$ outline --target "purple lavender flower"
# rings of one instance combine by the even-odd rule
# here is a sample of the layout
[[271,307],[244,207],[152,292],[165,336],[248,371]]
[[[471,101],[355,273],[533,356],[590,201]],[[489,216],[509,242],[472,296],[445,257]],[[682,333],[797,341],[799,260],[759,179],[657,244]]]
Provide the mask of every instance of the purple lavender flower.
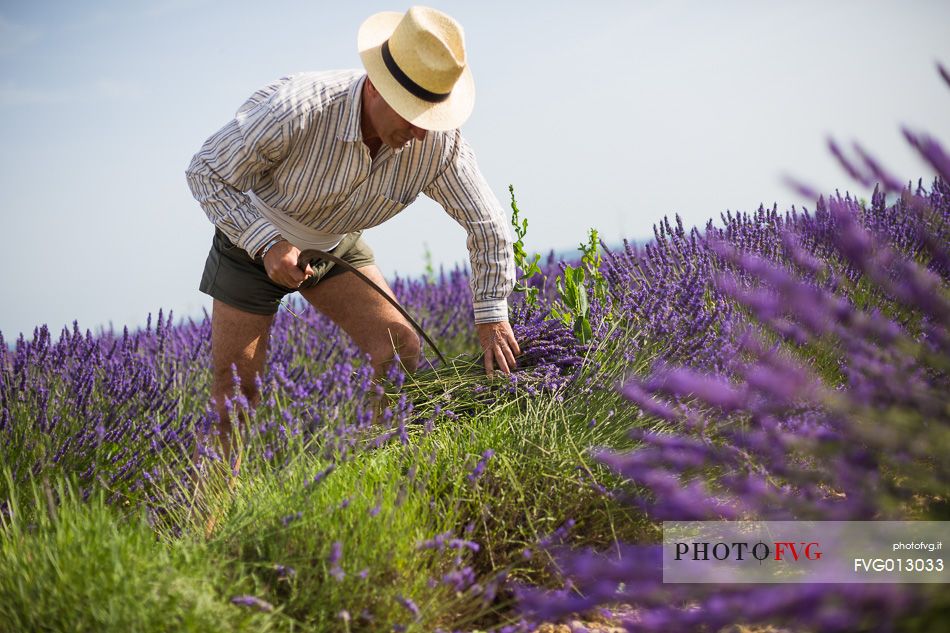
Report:
[[331,551],[328,557],[327,561],[330,569],[329,573],[336,581],[341,582],[345,577],[345,573],[340,565],[340,561],[342,557],[342,543],[339,541],[335,541],[331,547]]
[[312,480],[306,483],[307,486],[313,486],[318,484],[326,478],[335,468],[335,464],[330,464],[329,466],[319,472],[314,476]]
[[935,139],[925,134],[915,134],[906,128],[902,128],[902,132],[907,140],[931,165],[944,180],[946,182],[950,182],[950,157]]
[[265,612],[271,612],[274,608],[272,604],[255,596],[249,595],[239,595],[231,598],[231,603],[240,606],[244,606]]
[[469,482],[473,483],[479,480],[483,475],[487,463],[494,455],[495,453],[493,449],[488,449],[483,452],[475,467],[467,477]]
[[717,407],[727,412],[738,410],[746,403],[746,395],[728,381],[721,378],[710,376],[683,368],[679,368],[657,372],[647,381],[647,387],[653,391],[679,397],[694,397],[712,406]]
[[635,404],[646,413],[667,421],[675,421],[680,417],[675,409],[666,404],[655,400],[653,396],[642,388],[640,382],[635,379],[629,382],[622,388],[621,392],[623,396]]
[[414,616],[417,620],[421,618],[421,613],[416,603],[412,599],[401,596],[397,596],[397,601]]

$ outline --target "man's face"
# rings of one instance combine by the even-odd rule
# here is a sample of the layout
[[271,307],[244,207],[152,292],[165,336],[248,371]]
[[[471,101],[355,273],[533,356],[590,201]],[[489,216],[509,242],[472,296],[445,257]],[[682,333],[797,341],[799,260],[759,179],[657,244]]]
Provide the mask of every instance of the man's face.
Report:
[[426,134],[426,130],[413,125],[407,121],[392,109],[375,89],[371,82],[367,81],[367,89],[364,94],[363,107],[364,119],[370,129],[363,129],[365,140],[376,137],[394,150],[402,147],[413,140],[423,140]]

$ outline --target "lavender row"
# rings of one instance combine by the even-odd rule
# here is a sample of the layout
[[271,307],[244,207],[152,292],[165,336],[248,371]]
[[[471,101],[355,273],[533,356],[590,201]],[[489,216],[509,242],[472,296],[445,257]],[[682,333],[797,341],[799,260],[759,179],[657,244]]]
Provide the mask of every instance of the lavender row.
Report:
[[[814,213],[760,208],[756,214],[723,215],[723,227],[689,232],[662,222],[652,243],[641,249],[630,245],[607,258],[606,270],[623,313],[666,344],[649,371],[630,376],[620,390],[631,403],[657,422],[656,427],[631,430],[641,446],[631,452],[601,451],[597,457],[632,484],[625,498],[656,520],[786,519],[853,520],[944,518],[949,467],[943,457],[950,448],[950,269],[950,200],[950,159],[935,140],[904,131],[907,138],[939,174],[931,189],[902,185],[858,147],[862,165],[852,163],[833,145],[847,170],[865,184],[879,183],[869,204],[847,195],[817,196]],[[633,605],[623,624],[631,631],[688,631],[744,623],[789,623],[820,631],[887,630],[914,613],[938,613],[948,605],[940,593],[921,586],[774,586],[749,588],[663,585],[658,546],[630,545],[618,555],[586,551],[560,551],[558,562],[566,580],[564,589],[551,592],[525,587],[516,590],[527,622],[546,620],[618,602]],[[712,283],[694,283],[698,273]],[[707,348],[691,347],[699,338]]]

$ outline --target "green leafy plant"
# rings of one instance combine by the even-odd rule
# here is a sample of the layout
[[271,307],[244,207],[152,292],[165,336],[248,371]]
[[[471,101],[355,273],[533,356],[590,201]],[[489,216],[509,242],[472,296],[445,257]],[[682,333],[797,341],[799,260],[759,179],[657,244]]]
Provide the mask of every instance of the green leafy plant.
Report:
[[[600,271],[601,263],[598,232],[591,227],[587,243],[580,243],[578,250],[582,253],[581,267],[567,266],[563,275],[556,279],[558,299],[550,309],[549,318],[559,320],[572,329],[578,340],[584,345],[592,339],[592,329],[590,321],[590,306],[586,284],[589,277],[593,285],[594,296],[602,302],[607,297],[607,282]],[[541,255],[535,254],[530,259],[523,245],[528,226],[528,218],[522,218],[515,197],[513,185],[509,185],[512,213],[512,223],[517,238],[513,246],[515,263],[520,276],[516,280],[514,291],[524,294],[525,302],[530,306],[538,306],[540,289],[528,283],[536,276],[544,277],[538,263]]]
[[595,299],[603,302],[607,296],[607,282],[600,270],[602,261],[599,251],[599,239],[597,229],[590,228],[588,242],[580,244],[578,249],[582,255],[580,267],[566,266],[563,276],[557,278],[558,301],[551,307],[551,316],[571,327],[578,340],[584,345],[592,339],[592,327],[590,321],[590,302],[588,297],[587,284],[589,278]]
[[602,301],[606,299],[608,291],[608,284],[600,269],[601,269],[602,261],[599,248],[599,236],[598,231],[594,228],[590,228],[588,242],[580,244],[578,249],[582,254],[582,264],[593,285],[594,296],[597,300]]
[[533,258],[529,260],[524,244],[524,237],[527,232],[528,222],[527,218],[519,218],[520,212],[515,197],[513,185],[508,185],[511,198],[512,218],[511,222],[514,228],[517,238],[513,246],[516,269],[520,274],[516,281],[514,291],[524,294],[525,302],[531,306],[538,306],[539,288],[527,285],[529,281],[537,275],[541,275],[539,264],[540,254],[534,254]]
[[551,307],[551,316],[560,320],[571,328],[579,341],[584,345],[592,339],[592,330],[589,319],[589,303],[585,283],[585,272],[583,267],[566,266],[563,276],[559,276],[556,281],[559,300]]
[[431,250],[428,244],[424,241],[423,245],[424,249],[423,255],[424,263],[424,277],[426,282],[430,284],[435,283],[436,277],[433,262],[433,258]]

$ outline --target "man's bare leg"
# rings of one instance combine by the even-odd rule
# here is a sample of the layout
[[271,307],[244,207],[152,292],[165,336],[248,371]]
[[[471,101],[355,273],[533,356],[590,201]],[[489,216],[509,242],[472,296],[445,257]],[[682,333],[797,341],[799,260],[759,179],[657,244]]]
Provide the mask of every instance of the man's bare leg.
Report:
[[[231,420],[226,407],[226,399],[235,397],[235,387],[232,366],[236,366],[241,391],[252,411],[260,401],[255,377],[263,371],[266,355],[270,330],[275,316],[250,313],[233,307],[215,299],[213,303],[212,322],[212,341],[211,345],[213,380],[211,392],[218,418],[218,427],[224,462],[230,467],[231,448],[234,442]],[[232,414],[235,420],[239,420],[243,413],[236,403],[232,403]]]

